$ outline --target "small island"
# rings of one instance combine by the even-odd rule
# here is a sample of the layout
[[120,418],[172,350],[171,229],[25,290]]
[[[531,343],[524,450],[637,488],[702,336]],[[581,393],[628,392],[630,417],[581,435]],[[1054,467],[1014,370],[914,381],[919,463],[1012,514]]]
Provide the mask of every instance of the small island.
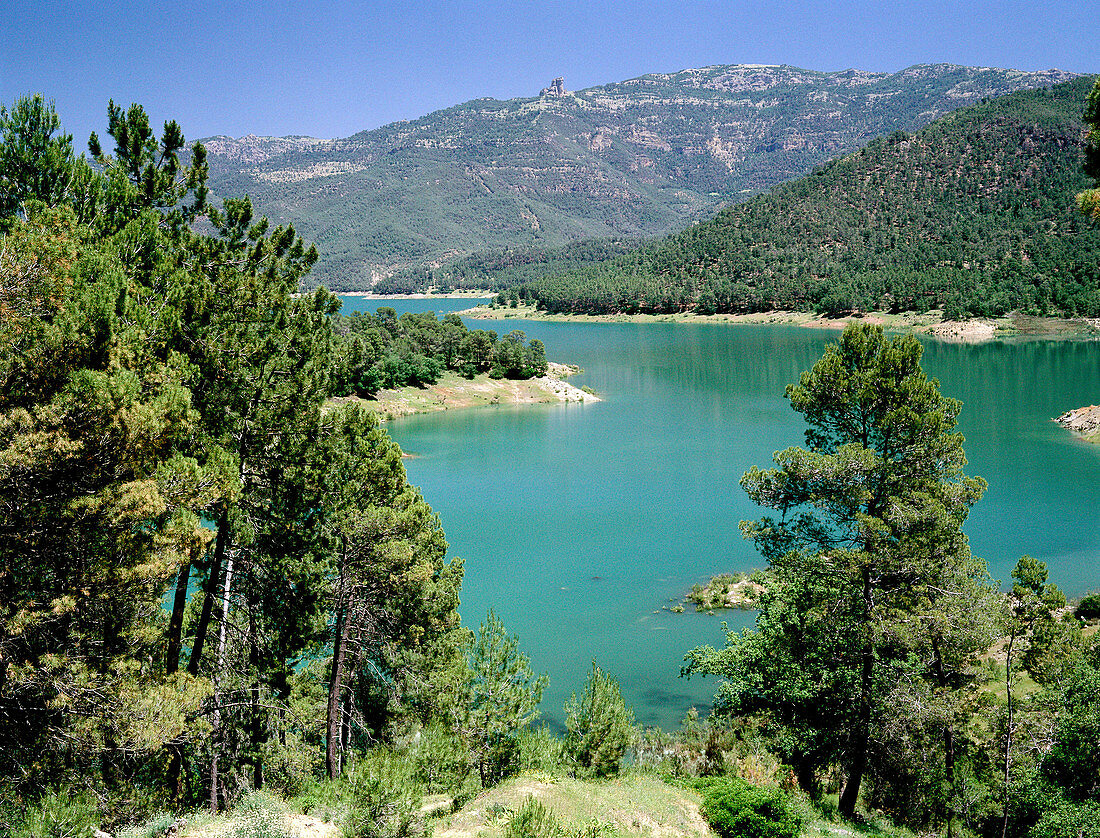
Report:
[[695,604],[697,612],[707,612],[728,609],[752,610],[757,608],[760,596],[765,590],[762,571],[757,570],[752,572],[725,573],[717,575],[704,584],[695,584],[684,599]]

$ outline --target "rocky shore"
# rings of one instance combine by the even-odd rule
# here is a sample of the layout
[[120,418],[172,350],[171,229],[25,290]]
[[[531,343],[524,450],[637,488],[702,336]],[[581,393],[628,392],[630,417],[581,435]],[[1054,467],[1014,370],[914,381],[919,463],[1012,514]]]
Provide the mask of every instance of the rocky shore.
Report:
[[1091,441],[1100,442],[1100,406],[1094,405],[1068,411],[1055,419],[1057,423]]

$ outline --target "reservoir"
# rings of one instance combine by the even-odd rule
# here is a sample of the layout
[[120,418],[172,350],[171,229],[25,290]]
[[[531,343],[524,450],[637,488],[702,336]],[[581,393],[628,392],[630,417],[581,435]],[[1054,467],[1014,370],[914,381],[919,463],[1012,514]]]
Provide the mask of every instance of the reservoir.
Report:
[[[712,679],[679,679],[684,652],[700,644],[722,645],[724,619],[733,629],[753,624],[750,611],[713,615],[669,611],[693,585],[723,571],[750,570],[763,562],[738,531],[739,521],[761,516],[737,483],[749,466],[769,467],[773,451],[803,443],[804,424],[784,398],[784,388],[814,363],[837,332],[779,325],[634,323],[604,324],[481,320],[466,323],[503,334],[517,328],[545,342],[549,359],[577,364],[584,369],[571,383],[591,387],[605,400],[600,403],[487,408],[408,417],[388,424],[389,432],[413,458],[406,461],[407,473],[442,520],[452,555],[466,560],[461,611],[465,624],[475,629],[491,607],[518,638],[535,671],[551,675],[542,705],[543,719],[560,726],[569,693],[580,692],[593,658],[618,679],[640,722],[674,729],[692,704],[705,714],[717,685]],[[985,478],[990,488],[972,510],[965,528],[975,554],[987,559],[992,576],[1004,585],[1017,559],[1026,553],[1047,562],[1052,579],[1072,598],[1100,588],[1100,447],[1082,442],[1050,420],[1066,410],[1100,401],[1100,342],[1033,340],[966,345],[926,340],[922,366],[947,395],[964,403],[958,426],[966,438],[967,473]],[[389,305],[404,311],[398,302],[345,298],[345,312]],[[436,301],[430,310],[462,309],[472,301]]]

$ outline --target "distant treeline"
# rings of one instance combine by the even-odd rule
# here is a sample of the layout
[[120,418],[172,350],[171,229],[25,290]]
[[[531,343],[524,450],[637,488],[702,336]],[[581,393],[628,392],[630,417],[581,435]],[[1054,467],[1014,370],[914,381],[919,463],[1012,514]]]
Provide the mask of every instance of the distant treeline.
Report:
[[941,306],[947,316],[990,316],[1018,310],[1036,314],[1100,315],[1100,228],[1075,210],[1074,195],[1090,183],[1082,170],[1083,126],[1081,116],[1093,78],[1082,78],[1044,90],[1019,92],[952,113],[913,135],[900,131],[743,204],[726,208],[714,218],[658,243],[594,265],[536,279],[518,289],[518,296],[548,311],[581,313],[694,311],[704,313],[790,309],[837,313],[856,310],[926,310]]
[[467,377],[486,372],[495,378],[525,379],[547,373],[547,364],[544,344],[535,337],[528,342],[524,331],[514,330],[500,339],[494,330],[468,330],[458,315],[450,312],[440,321],[433,312],[397,314],[392,307],[380,307],[374,315],[358,312],[349,316],[335,315],[334,330],[337,336],[337,360],[334,366],[334,390],[337,394],[369,397],[384,389],[435,383],[445,370],[454,370]]
[[632,252],[643,244],[643,239],[598,238],[580,241],[557,247],[523,246],[486,250],[451,260],[437,267],[423,266],[399,271],[374,284],[362,283],[362,289],[348,285],[349,290],[370,290],[385,294],[404,294],[421,292],[431,289],[443,294],[457,289],[479,289],[499,291],[534,281],[548,274],[571,270]]

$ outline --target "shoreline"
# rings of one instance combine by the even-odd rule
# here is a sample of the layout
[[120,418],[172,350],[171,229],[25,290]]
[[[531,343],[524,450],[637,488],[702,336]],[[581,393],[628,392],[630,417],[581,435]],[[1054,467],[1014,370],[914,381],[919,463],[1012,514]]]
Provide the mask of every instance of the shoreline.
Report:
[[744,314],[719,314],[705,315],[689,313],[661,314],[611,314],[595,315],[546,313],[529,306],[520,306],[516,308],[490,307],[484,305],[458,312],[461,316],[476,319],[588,323],[644,323],[792,325],[810,329],[841,330],[851,323],[868,323],[882,326],[888,332],[911,332],[938,340],[961,343],[982,343],[995,340],[1046,339],[1100,339],[1100,318],[1049,318],[1018,314],[995,318],[976,318],[964,321],[944,321],[939,311],[899,313],[878,312],[834,317],[823,316],[811,312],[775,311]]
[[1072,432],[1076,436],[1089,443],[1100,444],[1100,406],[1092,405],[1068,411],[1055,419],[1053,421]]
[[523,380],[491,379],[485,372],[467,380],[452,371],[445,372],[436,383],[421,388],[411,387],[380,391],[374,399],[366,399],[354,396],[339,397],[336,402],[356,401],[377,413],[382,421],[388,422],[405,416],[491,406],[537,404],[574,403],[585,404],[602,401],[597,395],[567,382],[565,378],[582,372],[578,366],[551,362],[546,376]]

